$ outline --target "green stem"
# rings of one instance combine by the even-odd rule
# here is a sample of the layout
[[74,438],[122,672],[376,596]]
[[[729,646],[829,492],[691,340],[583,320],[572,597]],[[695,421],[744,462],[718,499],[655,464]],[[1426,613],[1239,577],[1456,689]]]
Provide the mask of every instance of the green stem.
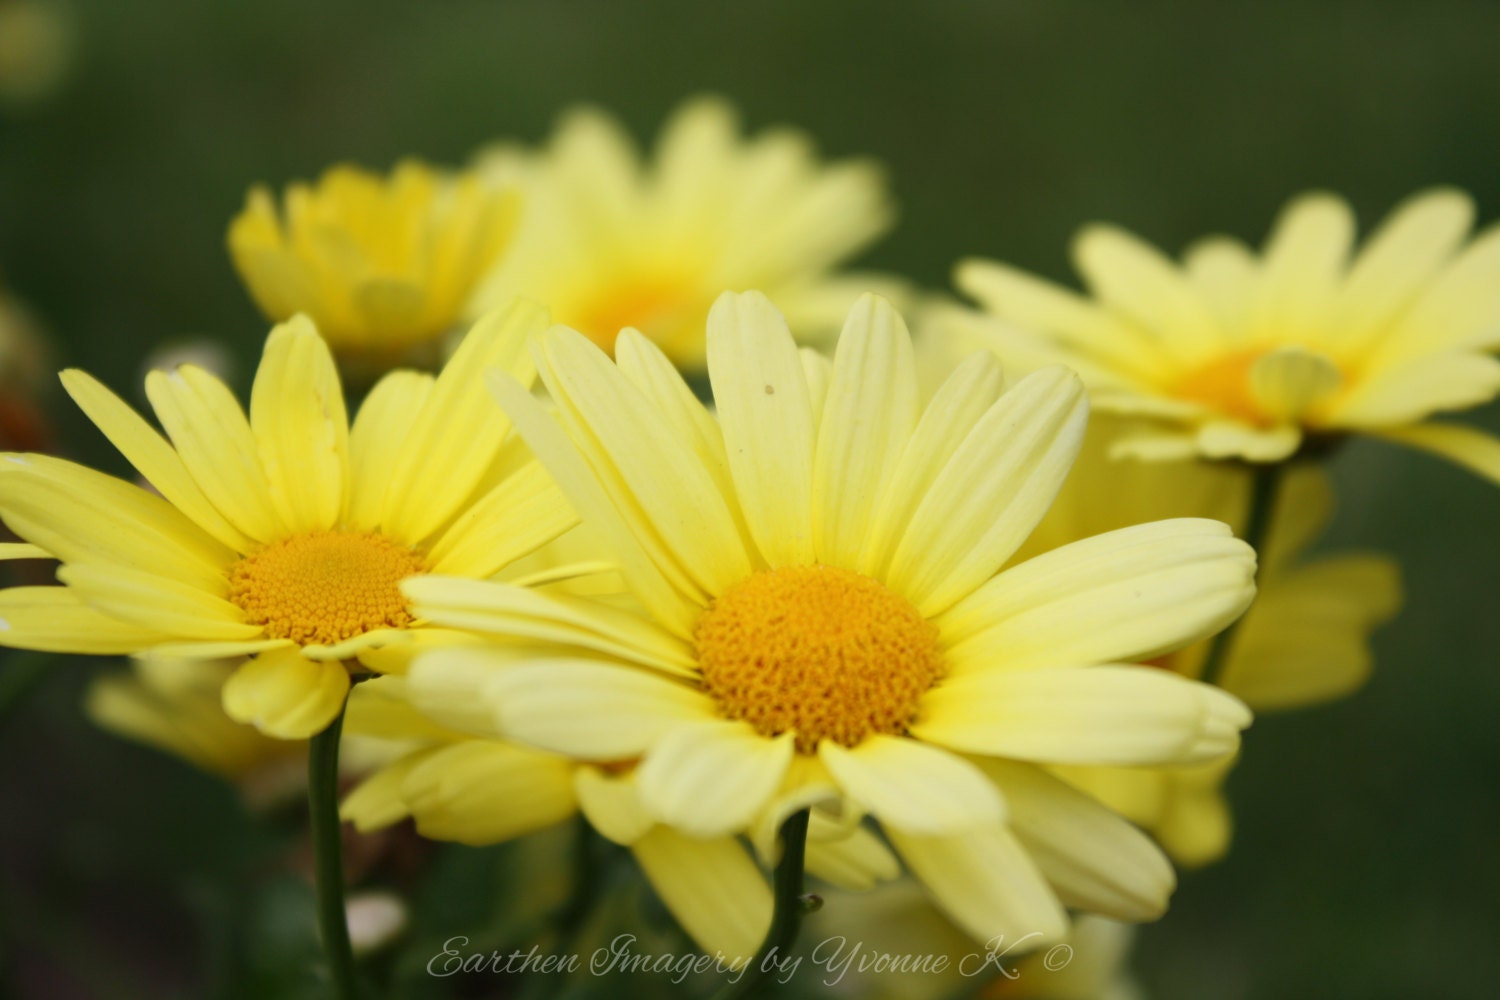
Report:
[[344,713],[343,708],[326,729],[312,738],[309,751],[308,789],[311,836],[313,847],[320,932],[334,988],[334,996],[340,1000],[356,1000],[357,994],[345,903],[341,822],[338,810],[339,773],[338,767],[339,749]]
[[[1251,492],[1245,525],[1240,537],[1255,550],[1258,562],[1263,564],[1280,482],[1287,463],[1267,463],[1251,465]],[[1211,684],[1219,684],[1229,649],[1240,625],[1236,623],[1217,634],[1213,639],[1201,673],[1202,680]]]
[[739,982],[728,985],[713,1000],[738,1000],[754,995],[774,969],[773,955],[776,961],[784,960],[797,938],[803,915],[807,910],[803,892],[805,853],[810,811],[804,808],[784,820],[779,832],[782,854],[774,872],[774,909],[770,928],[759,950]]

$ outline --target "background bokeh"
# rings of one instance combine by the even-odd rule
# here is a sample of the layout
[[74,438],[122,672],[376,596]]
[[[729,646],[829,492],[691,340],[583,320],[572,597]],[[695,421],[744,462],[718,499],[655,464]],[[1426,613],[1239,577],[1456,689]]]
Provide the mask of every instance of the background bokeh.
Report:
[[[73,40],[65,77],[51,95],[0,103],[0,274],[52,333],[56,364],[82,364],[134,398],[144,357],[165,342],[210,335],[230,345],[243,383],[266,327],[237,284],[223,249],[223,231],[251,181],[285,182],[346,158],[381,167],[410,152],[453,163],[493,136],[541,139],[559,110],[580,99],[601,102],[648,136],[680,97],[706,88],[732,97],[751,126],[793,122],[813,132],[829,154],[871,154],[887,163],[902,210],[899,228],[864,261],[942,287],[957,256],[984,252],[1068,281],[1067,239],[1083,221],[1113,219],[1174,251],[1210,229],[1258,240],[1286,196],[1319,185],[1346,193],[1368,225],[1408,192],[1438,182],[1472,190],[1486,222],[1500,219],[1500,5],[1484,2],[899,2],[877,3],[477,0],[200,3],[189,0],[72,0],[60,4]],[[1372,443],[1354,443],[1334,461],[1343,512],[1326,546],[1382,548],[1403,561],[1408,595],[1403,615],[1378,635],[1375,679],[1349,702],[1258,720],[1230,788],[1240,818],[1235,851],[1216,868],[1186,875],[1167,919],[1143,932],[1135,967],[1151,995],[1164,999],[1490,997],[1500,977],[1500,732],[1499,491],[1449,465]],[[179,762],[92,730],[78,707],[88,676],[115,665],[60,657],[25,698],[0,697],[0,964],[19,997],[283,997],[311,932],[306,890],[281,860],[297,822],[249,819],[234,792]],[[436,852],[440,878],[420,894],[418,922],[437,929],[490,919],[487,878],[514,858],[451,847]],[[50,383],[38,386],[66,451],[124,471]],[[2,653],[0,692],[16,687],[27,657]],[[1472,419],[1500,430],[1494,405]],[[474,996],[497,986],[477,976]]]

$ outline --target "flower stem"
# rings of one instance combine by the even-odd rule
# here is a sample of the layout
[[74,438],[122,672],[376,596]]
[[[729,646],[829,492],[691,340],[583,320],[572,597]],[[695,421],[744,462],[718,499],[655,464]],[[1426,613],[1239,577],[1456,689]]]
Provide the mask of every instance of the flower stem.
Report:
[[337,1000],[356,1000],[357,994],[345,903],[341,823],[338,811],[339,749],[344,713],[343,708],[326,729],[312,738],[309,751],[308,794],[311,834],[313,847],[320,932]]
[[[1287,463],[1259,463],[1251,466],[1251,491],[1245,526],[1240,537],[1256,551],[1258,577],[1263,563],[1281,479]],[[1213,638],[1201,675],[1205,682],[1216,685],[1220,683],[1228,651],[1239,625],[1236,621]]]
[[778,831],[783,854],[774,871],[774,908],[770,928],[760,948],[741,979],[722,990],[713,1000],[739,1000],[753,995],[765,981],[775,966],[775,961],[784,959],[796,940],[807,905],[803,893],[806,842],[810,813],[807,808],[788,816]]

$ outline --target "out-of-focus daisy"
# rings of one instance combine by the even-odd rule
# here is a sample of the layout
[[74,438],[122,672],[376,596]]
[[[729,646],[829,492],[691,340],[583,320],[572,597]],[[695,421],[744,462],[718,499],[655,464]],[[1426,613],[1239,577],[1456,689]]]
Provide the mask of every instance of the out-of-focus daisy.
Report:
[[[1219,676],[1211,679],[1260,712],[1304,706],[1345,696],[1363,683],[1371,670],[1370,632],[1393,615],[1400,603],[1399,573],[1393,559],[1373,553],[1347,553],[1303,559],[1301,554],[1322,533],[1331,513],[1332,491],[1325,475],[1313,464],[1292,465],[1271,512],[1265,548],[1260,552],[1259,596],[1228,637]],[[1047,515],[1017,557],[1031,557],[1096,534],[1164,517],[1211,517],[1241,527],[1246,517],[1249,471],[1233,464],[1115,462],[1105,452],[1129,423],[1103,420],[1095,422],[1072,474]],[[1232,816],[1220,788],[1234,760],[1227,758],[1205,764],[1163,768],[1063,768],[1056,771],[1152,832],[1178,863],[1196,865],[1216,860],[1229,848]],[[1204,641],[1154,659],[1152,664],[1191,678],[1201,678],[1212,643]]]
[[[1119,443],[1116,454],[1159,459],[1202,457],[1274,462],[1288,458],[1310,438],[1366,433],[1430,450],[1500,481],[1500,442],[1472,428],[1429,420],[1435,413],[1466,409],[1491,400],[1500,389],[1500,362],[1489,355],[1500,343],[1500,228],[1493,227],[1469,239],[1474,206],[1463,192],[1442,188],[1417,195],[1396,209],[1356,254],[1354,214],[1344,200],[1322,192],[1297,198],[1282,212],[1260,254],[1229,237],[1210,237],[1189,248],[1180,266],[1126,231],[1100,224],[1083,229],[1074,245],[1074,259],[1092,298],[1083,297],[1004,264],[977,259],[960,263],[955,280],[998,323],[980,324],[1001,354],[1023,364],[1065,362],[1083,375],[1098,409],[1151,417],[1155,425]],[[978,316],[955,314],[949,322],[972,329]]]
[[518,303],[476,325],[439,377],[397,371],[375,386],[350,428],[332,356],[310,321],[301,316],[271,331],[255,381],[247,416],[225,384],[192,365],[147,376],[146,389],[166,438],[90,375],[72,369],[61,376],[68,392],[157,493],[70,462],[38,454],[0,454],[0,517],[25,543],[5,547],[9,558],[57,558],[61,585],[0,590],[0,644],[32,649],[193,659],[251,656],[223,686],[223,705],[231,717],[280,738],[306,738],[324,729],[344,704],[352,661],[380,668],[382,646],[443,637],[414,615],[398,583],[428,572],[487,578],[574,525],[576,516],[545,474],[509,436],[510,423],[486,395],[479,373],[495,366],[528,383],[535,373],[523,344],[546,321],[543,310]]
[[[344,800],[342,815],[364,833],[382,829],[409,818],[424,837],[473,845],[498,843],[553,826],[581,812],[600,835],[630,850],[652,887],[701,949],[737,960],[753,956],[770,923],[773,899],[767,882],[747,848],[733,836],[694,838],[656,821],[642,808],[635,787],[634,768],[626,761],[583,762],[501,738],[491,712],[438,713],[466,730],[451,729],[414,710],[406,696],[404,678],[390,677],[361,685],[351,699],[352,715],[345,732],[407,744],[412,749],[366,779]],[[872,834],[833,829],[829,823],[808,846],[808,870],[848,889],[864,889],[896,873],[896,862]],[[529,654],[518,647],[509,654],[519,659]]]
[[477,170],[499,182],[517,181],[525,191],[524,217],[514,250],[506,256],[475,301],[478,309],[519,294],[548,304],[556,321],[583,332],[608,351],[622,328],[633,327],[655,342],[681,367],[702,368],[704,321],[713,300],[725,289],[759,288],[771,294],[802,331],[832,331],[860,292],[872,286],[869,278],[829,273],[888,229],[894,212],[879,169],[867,161],[820,162],[807,136],[785,128],[742,139],[733,110],[721,100],[701,98],[684,104],[664,126],[651,164],[643,164],[632,140],[615,121],[593,108],[572,111],[542,152],[501,145],[479,154]]
[[432,652],[413,663],[410,681],[423,710],[485,716],[511,737],[581,760],[638,762],[633,784],[648,816],[700,839],[777,829],[782,819],[817,802],[847,826],[867,812],[955,921],[982,940],[1004,931],[1055,940],[1067,930],[1062,902],[1139,920],[1160,914],[1174,881],[1170,867],[1143,833],[1041,769],[1055,763],[1165,764],[1208,761],[1234,751],[1250,713],[1224,692],[1147,666],[1129,665],[1211,635],[1240,614],[1253,596],[1254,554],[1217,521],[1164,521],[1090,539],[1001,572],[1058,491],[1082,438],[1087,408],[1079,379],[1061,368],[1035,373],[1004,393],[994,357],[981,353],[961,364],[925,411],[919,406],[911,344],[903,321],[885,301],[867,296],[852,309],[832,364],[796,347],[784,319],[760,293],[724,294],[708,319],[708,363],[718,415],[700,405],[662,351],[633,331],[616,343],[617,365],[579,332],[555,327],[533,349],[558,411],[555,421],[521,385],[497,373],[490,381],[519,431],[590,523],[605,532],[643,614],[616,605],[553,598],[497,584],[430,577],[404,584],[418,613],[454,628],[548,638],[574,646],[518,664],[478,648]]
[[397,166],[387,178],[347,164],[329,168],[315,185],[289,184],[280,207],[270,190],[260,185],[250,190],[245,209],[231,222],[227,236],[230,255],[249,293],[269,319],[280,322],[306,313],[339,356],[381,370],[406,359],[433,360],[442,339],[461,325],[473,288],[509,245],[519,200],[513,191],[483,181],[472,173],[447,174],[410,160]]

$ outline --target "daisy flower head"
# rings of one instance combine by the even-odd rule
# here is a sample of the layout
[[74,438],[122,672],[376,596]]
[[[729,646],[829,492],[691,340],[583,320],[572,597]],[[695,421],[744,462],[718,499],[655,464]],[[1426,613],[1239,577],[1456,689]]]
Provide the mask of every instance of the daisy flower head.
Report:
[[332,166],[315,184],[289,184],[279,206],[273,193],[263,185],[251,189],[243,211],[230,222],[227,240],[232,261],[252,298],[268,318],[278,323],[298,314],[308,315],[339,357],[383,370],[408,359],[433,360],[442,340],[466,318],[465,308],[476,284],[508,247],[520,202],[515,191],[487,183],[472,173],[447,174],[416,161],[405,161],[385,177],[351,165]]
[[1142,833],[1041,769],[1047,763],[1161,764],[1206,761],[1234,751],[1249,712],[1222,691],[1134,663],[1210,635],[1241,614],[1253,595],[1254,553],[1222,524],[1201,519],[1158,522],[1090,539],[1016,566],[1007,564],[1057,493],[1083,437],[1087,404],[1078,377],[1059,367],[1028,375],[1006,391],[994,356],[981,352],[961,364],[925,408],[919,402],[910,337],[888,302],[867,295],[851,311],[832,362],[795,345],[785,320],[764,295],[724,293],[708,316],[707,357],[717,414],[699,404],[658,346],[631,330],[620,335],[614,363],[581,333],[555,326],[533,348],[556,409],[556,420],[510,378],[490,377],[501,403],[586,521],[606,531],[639,608],[549,601],[502,585],[430,578],[406,582],[417,612],[436,622],[503,635],[564,635],[571,648],[518,665],[489,659],[483,649],[427,653],[413,664],[410,682],[426,709],[491,716],[510,737],[581,760],[631,763],[642,809],[687,836],[710,838],[745,832],[765,846],[786,817],[821,802],[831,823],[873,816],[902,859],[957,921],[982,941],[1004,931],[1055,938],[1066,930],[1062,902],[1137,919],[1160,914],[1173,881],[1170,867]]
[[[1379,553],[1353,552],[1305,557],[1332,517],[1333,493],[1327,476],[1315,463],[1291,464],[1276,496],[1260,558],[1257,599],[1227,637],[1217,677],[1206,678],[1212,640],[1202,641],[1151,659],[1151,665],[1188,677],[1215,682],[1259,713],[1313,705],[1349,695],[1366,680],[1372,667],[1371,632],[1394,615],[1402,598],[1396,561]],[[1209,517],[1241,529],[1248,517],[1251,471],[1235,463],[1117,462],[1107,456],[1111,443],[1131,431],[1131,420],[1095,419],[1068,482],[1018,556],[1033,557],[1094,535],[1165,517]],[[1179,864],[1200,866],[1222,857],[1230,845],[1233,819],[1221,786],[1236,760],[1230,757],[1198,765],[1154,768],[1060,767],[1053,771],[1147,829]]]
[[829,273],[889,229],[894,211],[880,169],[866,161],[821,162],[808,136],[783,128],[743,139],[733,109],[720,99],[700,98],[682,105],[664,126],[651,161],[645,164],[620,124],[596,109],[576,109],[565,117],[544,151],[497,146],[479,154],[476,170],[499,181],[514,181],[525,191],[525,209],[515,248],[498,266],[476,298],[476,308],[520,294],[548,304],[556,321],[571,326],[610,351],[620,330],[632,326],[654,341],[681,367],[702,369],[704,320],[715,297],[725,288],[761,288],[772,294],[792,318],[812,330],[833,329],[870,279]]
[[520,302],[477,323],[439,376],[397,370],[373,387],[351,428],[332,354],[310,320],[299,316],[270,332],[246,414],[223,381],[191,365],[148,375],[145,389],[166,437],[100,383],[77,369],[62,373],[65,389],[154,491],[64,460],[38,454],[0,454],[0,518],[24,541],[5,552],[10,557],[57,559],[59,585],[0,590],[0,645],[65,652],[208,660],[249,656],[222,688],[224,708],[231,717],[279,738],[306,738],[319,732],[339,713],[350,686],[350,666],[386,667],[384,648],[443,638],[413,613],[398,583],[429,572],[488,577],[572,527],[577,517],[543,472],[509,435],[510,424],[485,393],[480,372],[496,367],[527,383],[535,376],[524,340],[546,322],[542,309]]
[[1433,414],[1478,406],[1500,393],[1500,363],[1490,354],[1500,343],[1500,226],[1469,237],[1475,210],[1467,194],[1441,188],[1418,194],[1396,208],[1356,252],[1354,213],[1343,199],[1323,192],[1300,196],[1284,208],[1259,254],[1230,237],[1209,237],[1190,247],[1179,264],[1121,228],[1087,226],[1073,244],[1073,257],[1089,295],[1080,295],[996,261],[970,260],[959,263],[955,282],[979,303],[983,314],[949,315],[957,328],[981,326],[1003,356],[1025,364],[1062,361],[1084,376],[1098,409],[1152,418],[1153,426],[1119,443],[1115,454],[1150,459],[1240,459],[1261,464],[1286,460],[1311,440],[1362,432],[1430,450],[1500,481],[1500,443],[1472,428],[1430,420]]

